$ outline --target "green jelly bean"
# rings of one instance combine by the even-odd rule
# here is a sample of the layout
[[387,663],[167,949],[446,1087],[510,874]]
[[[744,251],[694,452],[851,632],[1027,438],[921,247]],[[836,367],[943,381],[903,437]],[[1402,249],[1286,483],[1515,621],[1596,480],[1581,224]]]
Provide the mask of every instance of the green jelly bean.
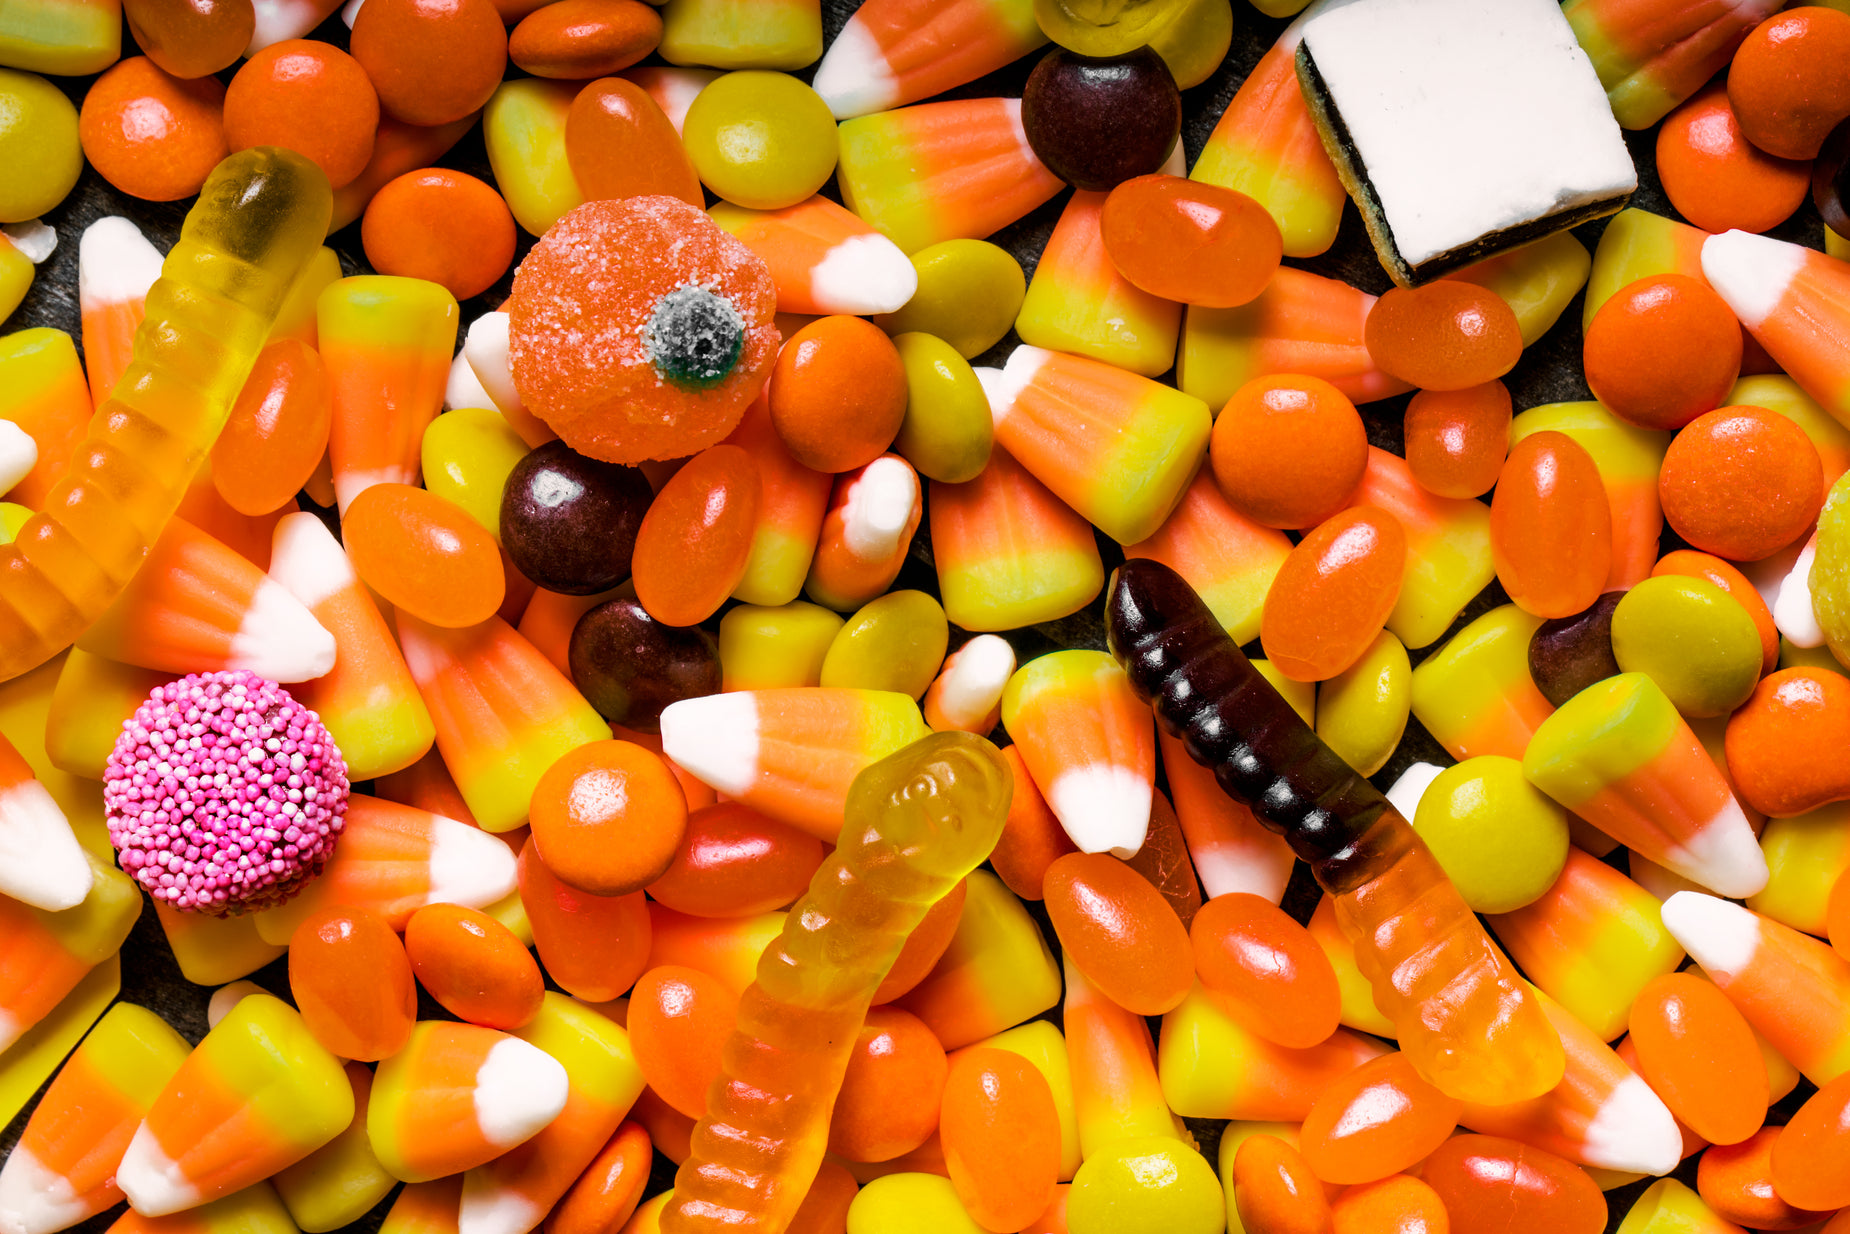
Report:
[[426,428],[421,445],[421,464],[426,489],[457,504],[499,539],[502,496],[510,472],[529,451],[524,441],[498,411],[480,408],[462,408],[440,415]]
[[802,600],[779,606],[740,605],[727,612],[720,622],[719,651],[722,668],[722,690],[729,691],[812,686],[820,684],[823,664],[836,635],[843,625],[843,618],[832,611]]
[[31,220],[54,209],[74,187],[83,166],[76,108],[60,89],[36,74],[0,67],[0,225]]
[[1724,715],[1744,703],[1758,681],[1763,661],[1757,629],[1743,607],[1709,581],[1687,576],[1664,575],[1644,580],[1628,592],[1613,612],[1611,634],[1613,653],[1622,671],[1650,676],[1686,718]]
[[931,595],[915,590],[901,590],[881,596],[861,608],[835,633],[820,670],[821,686],[897,691],[918,700],[928,689],[944,661],[950,630],[942,607]]
[[1551,887],[1565,865],[1570,836],[1564,809],[1528,782],[1519,760],[1488,754],[1467,760],[1444,770],[1426,790],[1411,822],[1474,912],[1508,913],[1535,901]]
[[1007,251],[985,240],[951,239],[918,250],[911,258],[918,276],[918,288],[910,301],[897,312],[875,316],[871,319],[889,334],[924,333],[943,339],[968,361],[996,345],[1013,326],[1025,298],[1027,282],[1019,262]]
[[1315,727],[1319,736],[1360,775],[1372,775],[1384,766],[1399,743],[1410,714],[1412,668],[1404,645],[1391,632],[1383,630],[1351,668],[1324,682],[1318,690]]
[[701,181],[721,198],[748,209],[775,210],[797,204],[814,195],[833,175],[839,150],[834,117],[815,90],[796,78],[780,72],[748,70],[723,75],[704,88],[688,108],[683,127],[683,143]]
[[950,344],[933,335],[913,332],[895,336],[893,341],[902,361],[908,386],[908,407],[893,449],[929,479],[959,484],[974,479],[986,467],[993,442],[993,424],[987,396],[969,363]]

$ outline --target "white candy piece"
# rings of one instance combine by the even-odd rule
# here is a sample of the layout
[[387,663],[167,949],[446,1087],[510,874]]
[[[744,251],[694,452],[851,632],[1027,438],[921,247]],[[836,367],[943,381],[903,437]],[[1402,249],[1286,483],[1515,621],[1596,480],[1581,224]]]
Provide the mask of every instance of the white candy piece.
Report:
[[9,491],[28,475],[36,465],[39,455],[37,444],[34,438],[12,421],[0,419],[0,495]]
[[0,232],[6,239],[35,265],[43,264],[55,250],[57,245],[56,230],[36,218],[0,227]]

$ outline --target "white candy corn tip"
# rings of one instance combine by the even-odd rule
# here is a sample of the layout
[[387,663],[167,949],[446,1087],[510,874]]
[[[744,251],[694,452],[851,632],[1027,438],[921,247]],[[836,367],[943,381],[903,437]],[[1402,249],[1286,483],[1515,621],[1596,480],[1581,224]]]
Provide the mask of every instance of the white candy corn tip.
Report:
[[0,419],[0,494],[9,491],[29,474],[38,461],[39,453],[36,440],[11,420]]
[[45,911],[58,912],[75,907],[87,897],[95,880],[93,871],[64,814],[42,783],[29,779],[0,790],[0,892]]
[[918,476],[909,464],[897,457],[882,457],[868,464],[849,489],[842,510],[842,543],[853,555],[863,561],[886,561],[903,548],[901,541],[919,504],[921,495]]
[[448,903],[478,909],[493,905],[513,893],[517,884],[518,866],[513,850],[493,835],[461,821],[437,816],[433,827],[429,860],[429,903]]
[[247,58],[275,43],[303,37],[324,19],[328,11],[307,0],[254,0],[255,22],[251,41],[244,54]]
[[217,1028],[229,1013],[248,997],[268,993],[253,982],[241,980],[223,986],[213,992],[208,1002],[207,1017],[209,1028]]
[[[702,91],[722,74],[719,70],[684,67],[665,68],[655,67],[647,70],[649,84],[643,86],[670,121],[678,135],[683,132],[686,114],[694,101]],[[621,75],[643,85],[643,81],[626,73]]]
[[317,515],[303,510],[283,516],[274,529],[269,577],[310,610],[357,583],[357,577],[343,549]]
[[144,1121],[137,1130],[116,1172],[115,1181],[136,1211],[145,1217],[159,1217],[197,1206],[205,1198],[187,1176],[181,1166],[168,1157],[159,1144],[148,1123]]
[[1691,957],[1714,978],[1730,977],[1743,971],[1753,963],[1760,941],[1759,918],[1748,909],[1711,895],[1686,891],[1673,894],[1661,907],[1661,918],[1666,928]]
[[477,1168],[464,1173],[456,1234],[529,1234],[546,1215],[546,1211],[515,1189],[502,1185],[490,1168]]
[[830,249],[810,273],[811,295],[823,313],[860,315],[896,312],[917,293],[917,269],[903,251],[884,235],[872,233],[848,237]]
[[39,219],[31,219],[0,227],[0,233],[34,265],[44,264],[56,249],[58,240],[56,230]]
[[1400,776],[1386,794],[1388,801],[1403,818],[1410,821],[1414,818],[1419,804],[1432,783],[1442,774],[1443,768],[1429,763],[1417,762],[1408,767]]
[[1810,583],[1810,574],[1817,550],[1814,538],[1804,546],[1790,569],[1779,582],[1771,607],[1775,624],[1781,634],[1797,648],[1814,649],[1825,644],[1825,635],[1815,611]]
[[1769,879],[1769,871],[1764,854],[1740,805],[1731,795],[1725,806],[1686,840],[1680,849],[1667,854],[1663,864],[1675,873],[1681,874],[1718,895],[1736,899],[1746,898],[1763,890]]
[[989,402],[994,426],[999,428],[1013,409],[1015,401],[1032,382],[1039,370],[1054,354],[1046,350],[1024,344],[1017,347],[1001,369],[979,367],[974,370]]
[[0,1008],[0,1052],[6,1050],[23,1034],[25,1026],[21,1024],[17,1017],[5,1009]]
[[133,222],[120,216],[107,216],[86,227],[79,244],[79,310],[84,313],[110,305],[142,300],[159,277],[163,258]]
[[0,1169],[0,1234],[50,1234],[67,1228],[92,1215],[95,1208],[76,1196],[68,1179],[48,1168],[24,1145],[16,1145]]
[[475,373],[464,354],[459,352],[452,362],[444,398],[445,409],[474,408],[498,409],[493,399]]
[[316,620],[306,607],[281,585],[266,577],[255,592],[239,629],[232,637],[227,667],[247,669],[279,683],[303,682],[324,676],[335,666],[336,644],[332,634]]
[[1682,1159],[1682,1136],[1669,1109],[1641,1078],[1634,1074],[1626,1076],[1612,1091],[1584,1133],[1581,1163],[1609,1170],[1664,1176],[1676,1169]]
[[1124,860],[1135,856],[1145,841],[1152,805],[1153,786],[1150,781],[1125,768],[1107,765],[1077,767],[1063,772],[1045,794],[1049,806],[1074,844],[1085,853],[1108,852]]
[[1012,646],[1005,640],[994,634],[981,634],[962,646],[950,659],[940,679],[941,691],[937,702],[945,714],[961,724],[979,722],[998,706],[1008,681],[1016,669],[1016,659]]
[[663,710],[659,721],[664,756],[700,781],[728,797],[740,797],[757,784],[759,776],[760,722],[757,699],[751,691],[738,691],[677,701]]
[[363,6],[364,0],[346,0],[340,11],[341,21],[351,30],[357,20],[360,11]]
[[1745,231],[1733,230],[1708,238],[1703,244],[1701,260],[1704,277],[1750,331],[1758,328],[1778,307],[1793,279],[1804,266],[1810,249]]
[[837,120],[845,120],[890,109],[900,102],[900,88],[880,46],[857,15],[850,19],[825,54],[816,71],[813,87]]
[[566,1070],[555,1058],[527,1042],[509,1035],[492,1046],[477,1072],[473,1102],[477,1123],[485,1139],[503,1149],[514,1148],[542,1130],[562,1113],[570,1092]]
[[465,357],[474,375],[492,401],[491,405],[505,413],[510,409],[522,407],[511,373],[509,319],[506,312],[489,312],[470,325],[460,354]]

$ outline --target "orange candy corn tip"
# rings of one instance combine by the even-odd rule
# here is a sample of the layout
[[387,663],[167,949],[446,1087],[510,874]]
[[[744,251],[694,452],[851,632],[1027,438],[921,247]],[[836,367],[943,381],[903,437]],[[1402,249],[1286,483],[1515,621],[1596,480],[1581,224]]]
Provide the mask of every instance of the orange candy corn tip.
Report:
[[163,258],[133,222],[121,216],[108,216],[86,227],[79,244],[79,302],[87,373],[94,401],[100,406],[132,359],[134,334],[144,318],[146,296],[161,272]]
[[0,893],[37,908],[54,913],[78,906],[88,894],[95,877],[63,811],[5,736],[0,733]]

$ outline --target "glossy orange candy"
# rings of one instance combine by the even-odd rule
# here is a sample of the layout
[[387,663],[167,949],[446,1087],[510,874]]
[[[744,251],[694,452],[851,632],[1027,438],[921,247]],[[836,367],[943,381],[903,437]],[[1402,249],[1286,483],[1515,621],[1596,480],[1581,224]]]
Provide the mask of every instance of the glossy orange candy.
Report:
[[1452,1234],[1509,1234],[1517,1230],[1547,1231],[1551,1234],[1599,1234],[1606,1228],[1608,1211],[1605,1197],[1589,1175],[1577,1165],[1544,1150],[1501,1137],[1461,1135],[1446,1141],[1428,1156],[1420,1169],[1422,1179],[1441,1197],[1450,1219]]
[[1491,546],[1497,576],[1512,600],[1525,611],[1545,618],[1565,617],[1583,611],[1598,598],[1610,573],[1612,548],[1611,512],[1604,486],[1591,454],[1565,433],[1546,431],[1527,436],[1512,450],[1501,471],[1491,506]]
[[1375,1182],[1347,1188],[1332,1204],[1332,1214],[1335,1234],[1449,1234],[1451,1227],[1445,1205],[1433,1188],[1419,1179],[1402,1173]]
[[298,338],[278,338],[264,345],[211,453],[213,484],[226,503],[239,512],[256,518],[281,508],[304,486],[325,453],[332,420],[331,392],[318,353]]
[[996,873],[1016,896],[1030,900],[1043,900],[1045,873],[1059,857],[1078,851],[1032,779],[1016,747],[1012,745],[1001,750],[1013,773],[1014,789],[1002,835],[989,859]]
[[704,206],[703,191],[674,124],[642,87],[622,78],[611,77],[590,82],[579,91],[568,112],[565,130],[566,153],[576,181],[587,201],[653,194],[671,195],[699,208]]
[[1333,1083],[1316,1099],[1300,1130],[1300,1146],[1305,1160],[1320,1180],[1342,1184],[1370,1182],[1402,1171],[1425,1158],[1452,1134],[1463,1105],[1423,1080],[1405,1055],[1397,1052],[1371,1060]]
[[1677,429],[1718,406],[1738,377],[1742,351],[1740,326],[1728,306],[1707,284],[1686,275],[1670,274],[1642,278],[1620,289],[1602,305],[1586,328],[1583,355],[1585,374],[1592,392],[1611,412],[1632,423],[1650,429]]
[[1255,1135],[1242,1142],[1235,1155],[1232,1173],[1234,1206],[1243,1227],[1252,1234],[1332,1234],[1333,1219],[1323,1186],[1300,1153],[1283,1140],[1271,1135]]
[[1290,680],[1323,681],[1346,670],[1366,651],[1384,625],[1399,596],[1407,553],[1405,532],[1393,514],[1373,507],[1359,507],[1344,511],[1322,523],[1293,548],[1270,585],[1262,614],[1261,641],[1269,660]]
[[390,115],[411,125],[436,126],[460,120],[483,107],[501,82],[507,59],[507,33],[492,0],[385,0],[377,5],[368,0],[353,23],[350,48],[376,88],[381,107]]
[[661,756],[628,741],[610,740],[585,743],[561,757],[541,776],[533,795],[530,812],[531,838],[549,869],[565,884],[593,895],[618,896],[643,889],[665,873],[681,846],[688,818],[685,796],[677,779]]
[[497,613],[505,594],[505,581],[499,548],[492,534],[462,508],[437,495],[407,484],[374,484],[352,500],[342,518],[342,537],[355,572],[386,601],[432,624],[448,628],[472,627]]
[[1500,380],[1453,391],[1421,390],[1414,395],[1406,411],[1403,424],[1406,462],[1419,485],[1437,496],[1475,499],[1495,485],[1507,454],[1513,402],[1507,388]]
[[824,855],[821,841],[801,830],[769,818],[741,804],[727,801],[688,813],[684,835],[665,871],[647,887],[650,898],[684,914],[705,917],[747,917],[788,905],[807,888]]
[[1160,1015],[1178,1006],[1193,984],[1194,968],[1188,935],[1176,913],[1153,885],[1122,861],[1106,853],[1072,853],[1057,860],[1048,869],[1044,884],[1046,909],[1068,959],[1114,1003],[1141,1016]]
[[885,1162],[922,1146],[938,1128],[948,1069],[944,1048],[922,1020],[896,1007],[871,1007],[856,1040],[830,1122],[829,1149],[852,1162]]
[[1789,1202],[1814,1211],[1850,1207],[1850,1073],[1823,1086],[1801,1106],[1773,1141],[1771,1152],[1772,1178],[1777,1194]]
[[1099,222],[1107,254],[1124,278],[1143,291],[1169,300],[1215,308],[1229,308],[1247,304],[1263,292],[1281,263],[1282,239],[1276,221],[1258,201],[1235,190],[1174,176],[1157,174],[1137,177],[1117,185],[1106,199]]
[[1216,420],[1210,438],[1210,464],[1219,489],[1236,510],[1264,526],[1285,529],[1311,528],[1339,511],[1357,489],[1367,468],[1368,447],[1365,427],[1353,403],[1333,385],[1319,378],[1299,375],[1275,375],[1250,380],[1235,393]]
[[1756,1230],[1795,1230],[1828,1218],[1831,1212],[1803,1209],[1790,1202],[1775,1186],[1772,1154],[1784,1128],[1766,1126],[1739,1144],[1714,1146],[1704,1151],[1697,1172],[1697,1190],[1703,1201],[1722,1218]]
[[345,1059],[374,1062],[396,1053],[409,1041],[416,1019],[416,993],[412,969],[401,941],[383,916],[365,909],[335,906],[321,910],[304,919],[291,936],[288,960],[291,994],[309,1030],[327,1050]]
[[630,995],[627,1028],[638,1067],[652,1090],[678,1112],[696,1119],[705,1114],[708,1088],[722,1075],[721,1051],[733,1031],[738,1009],[738,995],[717,978],[693,968],[665,965],[648,970],[636,983]]
[[1733,561],[1756,561],[1772,555],[1809,531],[1815,523],[1824,498],[1822,462],[1808,435],[1789,418],[1758,406],[1729,406],[1710,411],[1688,424],[1671,442],[1659,475],[1659,494],[1665,518],[1673,530],[1696,548]]
[[1837,671],[1795,666],[1763,677],[1748,700],[1729,718],[1725,739],[1726,761],[1738,792],[1749,805],[1769,816],[1786,817],[1805,813],[1832,802],[1850,798],[1850,772],[1841,753],[1850,746],[1850,681]]
[[1734,229],[1756,232],[1768,231],[1789,217],[1805,199],[1810,187],[1810,168],[1808,163],[1777,157],[1754,146],[1745,136],[1723,85],[1714,85],[1686,102],[1664,121],[1656,142],[1656,164],[1663,187],[1675,209],[1699,229],[1716,233]]
[[973,1048],[961,1053],[951,1066],[944,1085],[940,1128],[946,1166],[960,1202],[976,1223],[988,1230],[1020,1230],[1042,1213],[1053,1198],[1061,1164],[1060,1122],[1051,1087],[1041,1072],[1024,1057],[998,1048]]
[[1671,973],[1654,979],[1639,993],[1630,1011],[1629,1034],[1643,1077],[1679,1120],[1713,1144],[1734,1144],[1746,1139],[1763,1125],[1770,1096],[1765,1068],[1751,1027],[1729,999],[1712,983],[1686,973]]
[[609,1234],[622,1228],[638,1205],[648,1184],[653,1158],[653,1146],[647,1129],[637,1121],[625,1120],[548,1216],[544,1225],[545,1234]]
[[860,1187],[852,1174],[837,1162],[825,1158],[784,1234],[845,1234],[847,1227],[847,1213]]
[[476,177],[447,169],[433,168],[409,172],[390,181],[368,202],[362,224],[362,241],[368,260],[378,273],[425,279],[440,284],[461,301],[480,294],[497,282],[511,266],[515,248],[515,226],[511,212],[497,191]]
[[909,992],[930,974],[954,938],[967,897],[967,880],[960,880],[947,894],[934,903],[908,937],[893,965],[877,988],[872,1001],[876,1005],[893,1002]]
[[769,403],[773,427],[795,461],[816,471],[839,474],[864,466],[882,455],[897,435],[907,409],[908,395],[904,366],[889,336],[864,318],[838,315],[819,318],[795,333],[780,352],[771,379]]
[[1776,667],[1779,653],[1779,632],[1765,600],[1741,571],[1719,557],[1693,550],[1677,550],[1667,554],[1652,567],[1651,576],[1673,575],[1698,578],[1712,583],[1742,605],[1754,622],[1761,639],[1763,651],[1763,672],[1771,672]]
[[1757,148],[1777,157],[1802,161],[1816,157],[1827,135],[1850,114],[1850,15],[1822,5],[1801,5],[1767,19],[1747,36],[1733,56],[1727,80],[1727,95],[1744,134]]
[[531,926],[539,958],[550,978],[567,992],[587,1002],[608,1002],[624,995],[642,973],[648,961],[652,935],[651,918],[642,892],[611,898],[581,893],[558,880],[545,866],[530,836],[519,856],[519,892]]
[[1284,1047],[1305,1049],[1325,1041],[1337,1028],[1341,1010],[1341,994],[1330,959],[1307,930],[1265,898],[1245,892],[1215,896],[1199,910],[1190,931],[1195,969],[1203,985],[1229,1015],[1250,1030]]
[[417,980],[445,1009],[466,1022],[510,1032],[532,1021],[540,1009],[545,991],[543,976],[531,954],[508,927],[481,911],[451,904],[431,904],[417,910],[406,925],[404,947]]
[[1521,329],[1513,311],[1500,295],[1485,288],[1455,280],[1441,280],[1416,288],[1391,288],[1374,304],[1364,325],[1364,342],[1372,359],[1381,370],[1421,389],[1445,391],[1464,389],[1497,379],[1511,370],[1522,355]]
[[251,0],[124,0],[122,8],[135,42],[149,58],[164,71],[180,79],[194,79],[213,74],[235,63],[250,44],[255,25],[255,11]]
[[652,617],[670,626],[693,626],[715,613],[743,577],[755,535],[762,484],[758,467],[746,451],[733,445],[716,445],[691,458],[658,492],[639,530],[631,563],[637,598]]
[[370,160],[379,123],[379,99],[370,77],[353,56],[323,42],[297,39],[274,43],[247,60],[231,81],[224,100],[224,132],[232,152],[269,144],[293,150],[312,160],[327,175],[332,188],[340,189],[357,178]]
[[93,83],[83,98],[78,133],[84,156],[110,184],[129,195],[151,201],[179,200],[197,192],[212,169],[230,153],[224,126],[225,87],[212,76],[183,81],[164,72],[147,57],[130,57],[115,64]]
[[609,76],[647,56],[660,42],[664,22],[654,9],[636,0],[557,0],[524,17],[509,36],[508,56],[520,69],[539,77],[578,80]]

